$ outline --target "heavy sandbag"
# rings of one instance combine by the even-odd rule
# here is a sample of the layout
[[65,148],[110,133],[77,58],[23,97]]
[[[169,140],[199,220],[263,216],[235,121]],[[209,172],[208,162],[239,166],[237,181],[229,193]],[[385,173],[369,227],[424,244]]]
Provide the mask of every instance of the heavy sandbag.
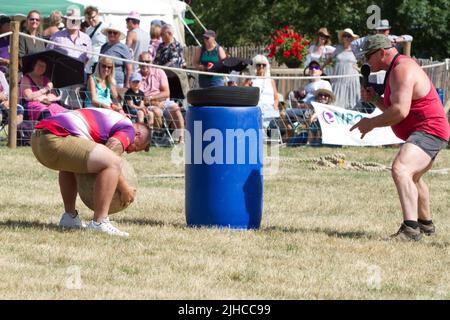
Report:
[[[89,209],[94,210],[94,185],[97,174],[95,173],[93,174],[76,174],[76,177],[78,189],[78,193],[80,197],[83,202]],[[137,177],[135,172],[133,168],[129,162],[122,158],[123,165],[122,170],[122,174],[130,186],[137,190]],[[109,214],[117,213],[127,208],[129,206],[122,206],[120,199],[120,191],[116,189],[112,199],[109,211]]]

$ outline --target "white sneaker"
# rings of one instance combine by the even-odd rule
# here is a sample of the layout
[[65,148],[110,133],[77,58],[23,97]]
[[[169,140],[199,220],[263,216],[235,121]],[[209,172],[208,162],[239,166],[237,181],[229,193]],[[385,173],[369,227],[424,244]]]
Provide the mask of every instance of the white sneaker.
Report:
[[59,227],[69,229],[79,229],[87,227],[81,222],[81,221],[79,217],[78,211],[76,211],[76,215],[74,218],[73,214],[65,212],[62,216],[59,223]]
[[120,231],[119,229],[112,225],[108,219],[102,219],[104,220],[100,223],[96,223],[96,222],[92,220],[87,226],[87,230],[97,231],[104,232],[110,235],[115,235],[120,236],[127,237],[130,235],[126,232]]

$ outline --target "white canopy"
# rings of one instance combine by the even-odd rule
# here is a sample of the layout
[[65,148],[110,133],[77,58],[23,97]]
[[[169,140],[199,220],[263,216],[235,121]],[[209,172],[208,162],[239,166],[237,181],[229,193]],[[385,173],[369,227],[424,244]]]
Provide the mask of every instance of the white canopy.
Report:
[[141,14],[140,27],[149,33],[151,20],[158,19],[162,20],[166,23],[173,25],[175,30],[175,37],[184,47],[185,43],[185,37],[184,26],[182,20],[186,10],[186,4],[184,1],[172,0],[148,0],[144,1],[140,0],[70,0],[71,2],[82,5],[83,7],[94,6],[98,8],[100,14],[106,24],[113,23],[119,27],[123,26],[123,31],[126,35],[126,24],[125,19],[131,11],[137,11]]

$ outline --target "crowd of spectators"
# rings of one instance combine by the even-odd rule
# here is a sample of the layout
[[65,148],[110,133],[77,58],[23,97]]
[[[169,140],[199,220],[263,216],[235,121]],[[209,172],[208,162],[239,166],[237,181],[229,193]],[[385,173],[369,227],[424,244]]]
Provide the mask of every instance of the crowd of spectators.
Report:
[[[20,37],[19,48],[19,58],[47,50],[55,50],[84,64],[84,83],[79,84],[85,92],[83,106],[113,109],[139,122],[158,128],[162,127],[165,117],[170,118],[173,129],[184,129],[183,111],[179,104],[171,98],[167,75],[163,70],[146,65],[150,63],[168,67],[187,68],[182,45],[174,36],[174,27],[158,19],[151,22],[150,30],[144,30],[140,27],[141,17],[139,12],[133,11],[124,19],[123,24],[105,23],[97,7],[87,6],[83,14],[77,6],[71,6],[64,15],[58,11],[52,11],[47,28],[43,31],[43,17],[36,9],[29,12],[24,22],[22,31],[32,36],[50,40],[49,44],[27,37]],[[259,106],[262,110],[264,124],[275,118],[292,123],[294,116],[309,114],[307,122],[312,125],[314,121],[310,102],[320,100],[343,108],[358,110],[360,98],[360,81],[358,76],[327,80],[319,79],[325,75],[358,75],[362,57],[360,52],[366,37],[359,37],[350,27],[336,32],[339,43],[334,47],[331,41],[332,35],[325,26],[317,31],[306,58],[305,74],[314,77],[308,84],[289,93],[289,105],[300,110],[285,112],[275,81],[269,78],[240,81],[231,77],[215,75],[198,75],[196,85],[201,88],[229,85],[241,85],[258,87],[260,91]],[[20,101],[25,107],[24,117],[31,120],[41,119],[64,111],[72,106],[63,104],[46,71],[50,64],[45,58],[34,61],[32,70],[22,75],[20,83]],[[215,30],[204,30],[202,45],[196,48],[192,66],[199,71],[220,72],[220,68],[229,56],[216,39]],[[249,75],[270,77],[270,61],[263,55],[255,55],[246,71]],[[409,35],[395,36],[390,34],[389,20],[380,20],[374,32],[385,34],[391,41],[393,46],[413,40]],[[9,38],[0,38],[0,71],[7,80],[9,69]],[[10,17],[1,16],[0,21],[0,34],[10,31]],[[4,83],[0,96],[3,114],[7,107]],[[100,57],[95,54],[104,54],[118,59]],[[182,133],[177,141],[183,144],[184,138]]]

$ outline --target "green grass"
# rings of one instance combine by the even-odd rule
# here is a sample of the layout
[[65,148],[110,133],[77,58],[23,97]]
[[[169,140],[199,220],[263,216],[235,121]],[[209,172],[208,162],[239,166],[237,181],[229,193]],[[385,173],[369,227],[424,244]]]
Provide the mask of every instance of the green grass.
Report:
[[[309,170],[308,164],[281,161],[278,174],[265,177],[263,218],[260,230],[254,231],[186,228],[184,212],[184,179],[180,178],[185,168],[171,164],[170,149],[152,149],[149,154],[126,155],[140,177],[137,200],[128,209],[111,217],[122,229],[130,233],[130,238],[126,239],[81,231],[63,232],[56,227],[63,210],[57,182],[57,172],[46,169],[36,161],[29,148],[10,149],[0,146],[0,298],[27,299],[383,299],[450,299],[449,247],[450,243],[449,208],[449,177],[445,170],[430,173],[425,177],[431,192],[431,205],[439,235],[414,243],[393,243],[383,240],[396,231],[401,221],[400,207],[395,188],[389,172],[375,173],[337,169]],[[297,148],[281,150],[281,158],[316,157],[337,152],[345,153],[349,161],[373,161],[389,166],[397,150],[393,148]],[[438,157],[434,169],[450,168],[450,150],[444,150]],[[91,219],[91,212],[80,202],[78,207],[84,221]]]

